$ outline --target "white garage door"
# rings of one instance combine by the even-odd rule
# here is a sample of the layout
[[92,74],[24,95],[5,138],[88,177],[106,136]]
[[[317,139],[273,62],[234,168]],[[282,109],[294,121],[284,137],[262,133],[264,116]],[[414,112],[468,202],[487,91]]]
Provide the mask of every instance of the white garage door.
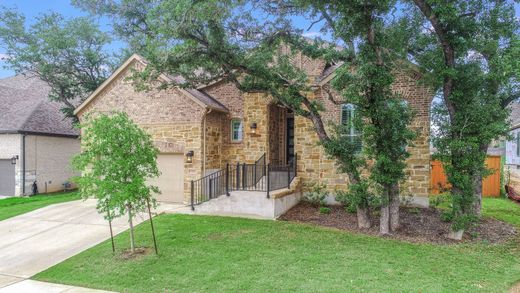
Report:
[[183,154],[159,154],[157,160],[158,167],[162,174],[159,178],[153,179],[150,183],[159,187],[161,194],[156,196],[157,201],[181,203],[185,197],[183,196],[184,190],[184,158]]

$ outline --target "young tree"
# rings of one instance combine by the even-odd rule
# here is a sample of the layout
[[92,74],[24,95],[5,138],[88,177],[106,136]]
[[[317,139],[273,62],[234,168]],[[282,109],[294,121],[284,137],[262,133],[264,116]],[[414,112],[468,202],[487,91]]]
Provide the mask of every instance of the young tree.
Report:
[[468,1],[445,1],[413,0],[416,16],[409,21],[409,30],[411,34],[410,53],[419,64],[427,69],[431,83],[439,89],[443,104],[439,118],[440,135],[433,140],[438,151],[437,155],[445,164],[449,182],[452,186],[453,209],[452,214],[454,231],[464,229],[480,215],[482,192],[482,178],[490,173],[485,166],[486,152],[491,141],[507,135],[508,125],[508,105],[520,97],[518,75],[520,68],[518,61],[520,44],[518,36],[519,22],[515,15],[513,1],[472,0]]
[[86,199],[93,196],[97,199],[97,209],[100,214],[104,214],[106,219],[110,221],[127,213],[130,227],[130,238],[131,252],[135,251],[134,229],[132,220],[136,213],[143,212],[151,205],[156,208],[156,200],[151,196],[159,192],[158,188],[147,183],[148,179],[160,176],[156,161],[158,151],[154,146],[150,136],[131,121],[125,113],[115,113],[111,115],[102,114],[97,117],[87,117],[85,123],[81,124],[82,134],[82,152],[73,158],[73,167],[83,174],[75,179],[79,186],[82,198]]
[[110,72],[112,63],[111,56],[103,51],[106,45],[110,43],[110,39],[108,35],[100,30],[89,18],[64,19],[61,15],[54,13],[40,15],[29,27],[26,22],[25,16],[14,10],[0,7],[0,49],[9,56],[4,61],[18,74],[28,74],[37,76],[48,84],[51,88],[49,98],[64,105],[62,111],[69,117],[75,118],[73,114],[74,108],[106,79]]

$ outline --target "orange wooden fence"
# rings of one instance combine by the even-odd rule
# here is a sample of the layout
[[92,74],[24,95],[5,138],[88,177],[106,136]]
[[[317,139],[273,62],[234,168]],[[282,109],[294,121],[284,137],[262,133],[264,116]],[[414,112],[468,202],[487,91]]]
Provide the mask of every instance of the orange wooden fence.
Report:
[[[500,174],[501,156],[488,156],[486,159],[486,164],[488,169],[496,171],[494,173],[483,179],[482,186],[482,192],[483,196],[490,197],[498,197],[500,194]],[[431,162],[430,193],[434,194],[438,194],[445,190],[450,188],[450,185],[448,184],[446,175],[443,167],[441,162],[436,160]]]

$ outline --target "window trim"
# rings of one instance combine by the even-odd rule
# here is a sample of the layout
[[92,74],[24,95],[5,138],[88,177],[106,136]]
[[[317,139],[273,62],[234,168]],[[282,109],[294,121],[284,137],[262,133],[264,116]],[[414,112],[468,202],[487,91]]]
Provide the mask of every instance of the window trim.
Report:
[[[244,136],[244,132],[243,119],[239,118],[232,118],[230,122],[230,141],[233,143],[239,143],[243,141]],[[239,139],[234,139],[234,124],[237,122],[241,123],[240,124],[238,131],[239,131]]]

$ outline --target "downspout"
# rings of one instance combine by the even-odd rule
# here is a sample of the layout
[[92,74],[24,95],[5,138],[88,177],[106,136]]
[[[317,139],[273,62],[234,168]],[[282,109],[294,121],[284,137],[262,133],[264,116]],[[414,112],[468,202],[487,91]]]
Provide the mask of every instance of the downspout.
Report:
[[26,190],[26,166],[26,134],[22,134],[22,195],[25,196]]
[[208,108],[206,108],[206,112],[204,113],[203,124],[203,156],[202,160],[203,168],[202,173],[203,177],[206,176],[206,125],[207,115],[211,113],[212,109]]

